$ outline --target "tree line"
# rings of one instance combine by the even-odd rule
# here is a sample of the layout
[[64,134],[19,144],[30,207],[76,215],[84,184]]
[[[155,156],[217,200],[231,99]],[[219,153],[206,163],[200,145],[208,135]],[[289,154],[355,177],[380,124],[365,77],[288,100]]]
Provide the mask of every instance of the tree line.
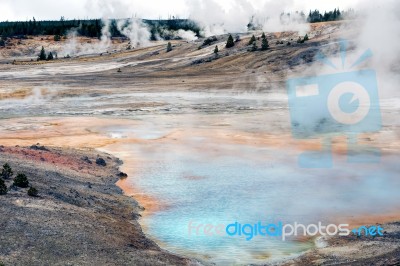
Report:
[[72,29],[77,29],[78,33],[83,36],[92,37],[100,37],[103,24],[100,19],[86,20],[65,20],[62,18],[58,21],[37,21],[34,17],[33,19],[25,22],[21,21],[15,22],[0,22],[0,34],[3,38],[30,35],[36,36],[39,35],[65,35]]
[[[100,38],[102,29],[104,25],[102,19],[75,20],[66,20],[62,16],[60,20],[46,21],[38,21],[34,18],[28,21],[7,22],[0,22],[0,36],[4,38],[11,37],[19,37],[29,35],[37,36],[38,35],[48,35],[63,36],[67,35],[70,30],[75,29],[79,35],[93,38],[94,37]],[[151,34],[151,40],[156,40],[160,38],[167,40],[175,38],[173,32],[180,29],[193,31],[199,38],[201,34],[201,27],[194,21],[187,19],[174,19],[164,20],[143,20],[144,24],[147,25]],[[345,19],[351,19],[355,17],[355,12],[351,9],[347,11],[340,11],[338,7],[332,11],[322,13],[318,10],[310,11],[307,18],[303,12],[293,14],[289,13],[281,13],[281,21],[300,19],[306,19],[307,22],[311,23],[329,21],[335,21]],[[112,37],[123,37],[122,33],[118,29],[117,24],[117,20],[111,20],[109,30]],[[254,29],[253,17],[248,25],[248,29]]]
[[356,15],[354,10],[352,9],[347,10],[349,11],[342,11],[341,12],[339,8],[336,9],[336,8],[332,11],[326,12],[326,10],[323,14],[318,10],[310,11],[308,16],[307,18],[307,22],[312,23],[320,22],[335,21],[346,19],[354,19]]
[[[28,21],[6,22],[0,22],[0,36],[4,38],[11,37],[20,37],[28,35],[36,36],[39,35],[46,35],[63,36],[67,35],[70,30],[75,29],[79,35],[93,38],[94,37],[100,38],[102,33],[101,32],[104,25],[103,21],[99,19],[83,20],[66,20],[62,18],[56,21],[38,21],[34,18]],[[151,39],[156,40],[160,37],[167,40],[174,38],[172,32],[180,29],[193,31],[196,35],[200,36],[200,27],[193,21],[185,19],[171,19],[167,20],[143,20],[144,24],[147,25],[151,34]],[[118,29],[117,24],[118,20],[111,20],[109,26],[109,31],[112,37],[122,37],[123,35]]]

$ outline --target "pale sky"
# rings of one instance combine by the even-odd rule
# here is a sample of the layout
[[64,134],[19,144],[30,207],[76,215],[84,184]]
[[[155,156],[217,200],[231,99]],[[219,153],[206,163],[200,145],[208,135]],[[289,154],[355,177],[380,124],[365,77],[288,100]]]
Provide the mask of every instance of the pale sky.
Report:
[[[87,17],[91,18],[108,17],[125,17],[136,16],[142,18],[166,18],[170,15],[177,15],[184,19],[190,15],[190,8],[194,1],[211,2],[216,2],[228,10],[233,0],[0,0],[0,21],[28,20],[34,17],[38,20],[53,19],[60,19],[61,15],[67,19],[78,18],[82,19]],[[258,0],[234,0],[239,2],[248,2],[258,10],[265,6],[265,2],[273,2],[274,6],[282,4],[282,11],[303,11],[307,12],[311,9],[318,9],[322,12],[326,10],[332,10],[337,7],[343,10],[351,7],[355,7],[361,0],[266,0],[262,1]]]

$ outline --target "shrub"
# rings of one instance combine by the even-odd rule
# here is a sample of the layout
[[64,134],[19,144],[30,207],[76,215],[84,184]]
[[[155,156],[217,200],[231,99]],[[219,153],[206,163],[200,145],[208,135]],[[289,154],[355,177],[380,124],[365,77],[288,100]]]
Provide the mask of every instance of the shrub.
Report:
[[169,42],[168,41],[167,48],[167,52],[168,52],[172,51],[172,44]]
[[232,35],[230,34],[227,41],[226,46],[226,48],[230,48],[234,46],[235,45],[233,39]]
[[8,190],[6,185],[5,184],[3,179],[0,179],[0,195],[4,195],[8,193],[7,192]]
[[61,40],[61,36],[59,35],[55,35],[54,37],[54,41],[58,41],[57,42]]
[[104,159],[102,158],[97,158],[96,160],[96,164],[102,166],[106,166],[106,163]]
[[34,187],[30,187],[27,193],[29,196],[33,197],[37,197],[38,195],[38,190],[35,188]]
[[206,46],[209,45],[214,42],[218,40],[216,36],[211,36],[213,37],[210,37],[204,40],[202,46]]
[[129,176],[125,173],[123,172],[119,172],[121,173],[118,173],[118,177],[121,179],[124,179],[128,177]]
[[300,39],[302,38],[300,36],[297,41],[297,43],[304,43],[304,39]]
[[21,173],[17,175],[14,180],[14,186],[20,187],[23,188],[27,188],[29,186],[29,182],[25,174],[24,174]]
[[11,168],[8,163],[7,163],[3,165],[3,168],[0,174],[0,175],[3,179],[7,179],[11,177],[13,174],[13,172]]

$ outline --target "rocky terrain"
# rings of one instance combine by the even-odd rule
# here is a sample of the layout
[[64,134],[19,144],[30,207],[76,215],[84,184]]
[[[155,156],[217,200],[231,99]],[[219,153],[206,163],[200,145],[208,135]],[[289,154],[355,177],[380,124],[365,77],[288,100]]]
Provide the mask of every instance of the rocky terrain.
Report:
[[[114,184],[122,175],[118,170],[119,160],[107,154],[100,154],[92,150],[59,149],[34,145],[30,147],[0,147],[0,162],[9,164],[15,173],[25,173],[31,185],[38,189],[38,197],[29,197],[25,188],[11,188],[7,194],[0,196],[0,265],[127,265],[189,265],[192,261],[171,254],[162,250],[153,242],[145,237],[137,221],[143,208],[133,199],[123,195],[121,190]],[[12,179],[5,181],[9,188],[12,184]]]

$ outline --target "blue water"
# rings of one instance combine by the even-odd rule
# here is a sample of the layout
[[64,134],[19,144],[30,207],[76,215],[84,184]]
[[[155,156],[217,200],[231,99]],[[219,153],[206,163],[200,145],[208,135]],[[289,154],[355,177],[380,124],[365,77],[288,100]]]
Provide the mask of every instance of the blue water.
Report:
[[297,164],[297,153],[277,149],[243,145],[230,145],[222,144],[214,146],[205,142],[190,146],[186,144],[170,146],[157,143],[138,147],[138,145],[128,147],[144,158],[139,165],[135,166],[135,177],[127,180],[145,193],[155,197],[168,205],[166,209],[144,218],[147,234],[170,251],[186,254],[220,264],[232,264],[259,263],[294,255],[313,247],[313,241],[283,241],[279,238],[258,236],[247,242],[244,237],[207,236],[200,230],[200,236],[195,234],[196,228],[189,234],[189,222],[193,225],[206,224],[229,224],[236,221],[243,223],[256,223],[260,221],[292,223],[296,221],[304,224],[317,223],[346,223],[350,219],[359,216],[384,214],[398,209],[400,181],[398,177],[400,167],[394,158],[384,156],[381,163],[364,165],[347,163],[339,160],[332,169],[300,169]]

